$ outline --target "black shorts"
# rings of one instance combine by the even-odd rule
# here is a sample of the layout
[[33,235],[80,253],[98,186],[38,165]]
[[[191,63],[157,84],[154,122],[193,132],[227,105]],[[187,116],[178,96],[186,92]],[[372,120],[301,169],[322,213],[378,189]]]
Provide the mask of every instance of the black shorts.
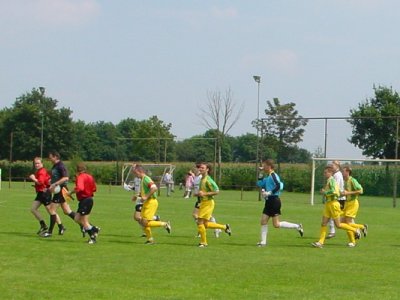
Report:
[[51,202],[51,193],[47,191],[45,192],[41,191],[43,192],[37,192],[36,196],[37,197],[33,200],[38,201],[45,206],[48,206]]
[[135,207],[135,211],[137,212],[141,212],[142,211],[143,203],[139,203],[141,204],[136,204]]
[[347,200],[338,200],[340,204],[340,209],[343,210],[345,205],[345,201]]
[[[53,194],[52,202],[55,203],[60,204],[66,202],[66,201],[63,196],[61,191],[59,193],[55,194]],[[60,186],[60,187],[62,190],[63,186]]]
[[194,207],[198,209],[199,209],[200,205],[201,199],[200,197],[197,197],[197,201],[195,203]]
[[263,214],[272,217],[281,215],[281,201],[279,197],[277,196],[268,196],[267,200],[265,200],[265,205],[263,210]]
[[79,202],[77,213],[79,213],[81,215],[89,215],[92,209],[93,205],[93,198],[89,197],[81,200]]

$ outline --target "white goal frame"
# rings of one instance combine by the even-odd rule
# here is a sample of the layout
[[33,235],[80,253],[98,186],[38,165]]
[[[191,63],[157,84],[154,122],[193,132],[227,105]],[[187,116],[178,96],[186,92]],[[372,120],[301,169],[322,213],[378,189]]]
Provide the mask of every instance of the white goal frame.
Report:
[[[155,180],[152,176],[152,179],[156,184],[158,188],[161,188],[166,186],[164,181],[163,180],[164,176],[167,170],[173,177],[173,173],[176,167],[175,165],[171,164],[139,164],[145,169],[153,168],[151,167],[164,168],[163,172],[159,180]],[[132,171],[133,163],[124,163],[122,170],[121,183],[122,187],[123,187],[128,174]]]
[[[315,187],[315,174],[316,166],[315,162],[318,161],[334,161],[336,160],[342,162],[350,161],[369,162],[377,162],[375,163],[384,162],[394,162],[396,167],[400,161],[400,159],[366,159],[368,158],[363,159],[357,158],[358,159],[346,158],[312,158],[312,168],[311,189],[311,193],[310,204],[314,206],[315,200],[314,202],[315,197],[314,193]],[[393,199],[393,207],[396,207],[397,185],[395,184],[394,184]],[[397,172],[395,172],[395,182],[397,182]]]

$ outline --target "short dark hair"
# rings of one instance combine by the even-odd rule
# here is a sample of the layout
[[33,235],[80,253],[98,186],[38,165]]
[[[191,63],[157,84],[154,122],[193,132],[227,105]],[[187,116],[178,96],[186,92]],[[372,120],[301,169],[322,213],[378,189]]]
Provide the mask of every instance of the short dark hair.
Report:
[[59,152],[55,151],[57,150],[51,150],[50,152],[49,150],[49,155],[51,155],[59,159],[60,159],[61,156],[60,156]]
[[271,169],[275,169],[274,162],[272,159],[267,159],[263,161],[263,165],[264,164],[271,167]]

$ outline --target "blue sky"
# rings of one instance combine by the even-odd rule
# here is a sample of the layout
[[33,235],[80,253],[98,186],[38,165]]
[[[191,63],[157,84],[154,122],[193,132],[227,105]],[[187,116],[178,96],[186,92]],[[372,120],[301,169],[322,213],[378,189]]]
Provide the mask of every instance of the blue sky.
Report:
[[[399,70],[400,52],[399,18],[400,2],[393,0],[356,0],[208,1],[150,1],[50,0],[0,0],[0,108],[11,106],[17,97],[39,86],[46,86],[46,94],[58,100],[60,105],[73,109],[73,119],[87,122],[108,121],[115,123],[128,117],[140,120],[156,115],[166,123],[172,123],[172,133],[179,138],[186,138],[206,131],[198,116],[199,107],[203,107],[209,91],[232,89],[234,102],[239,106],[244,103],[244,110],[237,124],[230,133],[235,136],[255,131],[250,122],[257,117],[257,86],[252,75],[261,75],[260,96],[261,117],[267,101],[277,96],[282,103],[294,102],[299,113],[305,117],[349,116],[349,110],[373,95],[373,85],[391,86],[398,91],[400,86]],[[327,154],[331,157],[359,157],[361,152],[345,141],[351,135],[351,128],[342,121],[330,121],[328,125],[328,141]],[[302,146],[313,152],[319,146],[324,147],[324,121],[312,121],[307,128]]]

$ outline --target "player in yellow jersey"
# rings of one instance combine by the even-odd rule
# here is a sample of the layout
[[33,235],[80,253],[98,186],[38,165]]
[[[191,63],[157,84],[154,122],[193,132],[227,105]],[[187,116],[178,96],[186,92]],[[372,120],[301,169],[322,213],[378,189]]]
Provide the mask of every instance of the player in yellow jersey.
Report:
[[[364,237],[367,237],[368,226],[367,224],[361,225],[363,224],[356,224],[354,221],[357,215],[359,208],[359,203],[358,199],[359,195],[363,193],[363,188],[357,180],[351,176],[353,170],[349,166],[345,166],[342,171],[343,176],[344,180],[344,190],[341,194],[346,197],[343,213],[343,218],[344,222],[355,228],[361,229]],[[350,241],[348,245],[350,247],[356,246]]]
[[158,201],[156,197],[157,191],[158,189],[156,185],[149,176],[146,175],[145,170],[143,166],[136,164],[132,170],[137,177],[141,179],[140,189],[140,193],[138,197],[140,197],[143,203],[143,206],[141,212],[141,216],[139,222],[143,226],[146,237],[146,244],[154,244],[154,240],[151,229],[153,227],[164,227],[169,234],[171,231],[171,227],[170,222],[157,221],[153,220],[157,210],[158,206]]
[[312,243],[312,246],[319,248],[323,247],[326,238],[327,232],[327,224],[330,218],[334,220],[335,226],[340,229],[347,230],[351,238],[351,242],[355,245],[355,238],[360,239],[360,231],[346,223],[341,223],[340,219],[341,213],[340,205],[337,199],[340,195],[339,187],[334,178],[333,177],[334,171],[331,166],[327,166],[324,170],[324,175],[327,180],[325,187],[321,191],[325,199],[323,214],[321,224],[320,237],[318,241]]
[[200,183],[198,195],[200,198],[200,203],[197,220],[197,225],[201,240],[199,244],[201,248],[207,247],[208,243],[207,242],[206,229],[220,229],[225,231],[229,235],[231,235],[231,229],[229,224],[224,225],[213,222],[210,221],[215,205],[214,200],[214,196],[219,193],[219,188],[213,179],[208,175],[211,170],[211,165],[204,163],[198,163],[198,170],[202,177]]

